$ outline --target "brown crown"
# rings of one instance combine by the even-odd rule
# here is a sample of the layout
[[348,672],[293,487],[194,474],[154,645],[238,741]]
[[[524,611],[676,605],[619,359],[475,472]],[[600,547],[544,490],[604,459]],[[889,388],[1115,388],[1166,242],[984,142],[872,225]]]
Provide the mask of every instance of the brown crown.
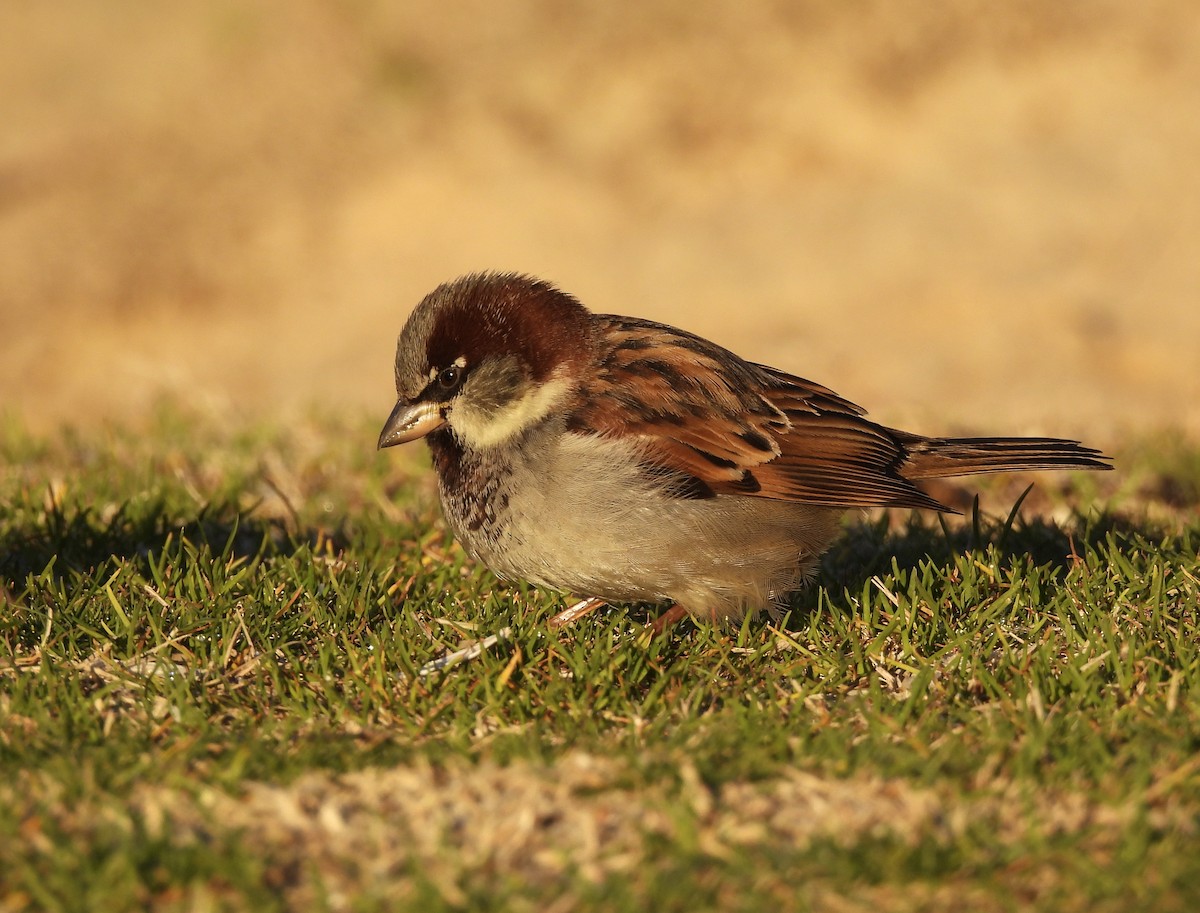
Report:
[[527,367],[533,380],[543,381],[562,363],[587,356],[592,347],[592,333],[589,313],[578,300],[547,282],[519,274],[480,273],[468,275],[440,286],[422,302],[421,308],[430,307],[437,313],[427,341],[426,353],[430,367],[444,367],[464,356],[470,367],[491,355],[517,355]]

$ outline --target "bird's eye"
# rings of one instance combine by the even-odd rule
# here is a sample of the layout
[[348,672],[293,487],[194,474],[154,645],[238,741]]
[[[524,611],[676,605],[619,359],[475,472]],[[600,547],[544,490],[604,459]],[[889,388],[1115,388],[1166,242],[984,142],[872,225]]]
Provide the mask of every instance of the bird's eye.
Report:
[[437,383],[443,390],[448,391],[453,390],[460,382],[462,375],[461,368],[455,365],[453,365],[441,370],[437,376]]

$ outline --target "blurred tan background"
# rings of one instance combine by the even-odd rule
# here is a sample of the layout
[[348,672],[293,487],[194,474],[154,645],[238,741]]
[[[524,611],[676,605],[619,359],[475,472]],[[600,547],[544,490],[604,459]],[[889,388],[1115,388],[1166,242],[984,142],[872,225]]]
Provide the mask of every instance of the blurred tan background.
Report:
[[384,417],[390,407],[393,340],[411,306],[437,283],[466,271],[499,267],[553,279],[593,308],[678,323],[750,356],[826,383],[890,423],[915,423],[919,430],[1081,434],[1100,444],[1169,424],[1200,432],[1200,14],[1195,1],[979,0],[941,4],[879,0],[721,3],[685,0],[616,4],[539,0],[446,3],[184,0],[156,4],[119,0],[5,0],[0,16],[0,409],[43,429],[113,418],[132,422],[165,396],[230,418],[294,414],[316,403]]

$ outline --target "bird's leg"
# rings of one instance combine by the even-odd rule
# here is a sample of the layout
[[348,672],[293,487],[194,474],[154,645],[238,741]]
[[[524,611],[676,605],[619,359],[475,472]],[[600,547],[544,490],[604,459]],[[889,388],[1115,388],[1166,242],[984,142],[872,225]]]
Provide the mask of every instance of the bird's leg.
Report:
[[669,608],[650,625],[651,637],[661,636],[669,632],[674,626],[688,615],[687,609],[676,603]]
[[550,627],[555,628],[563,627],[576,621],[606,604],[605,600],[595,597],[590,597],[573,604],[551,618],[548,623]]
[[[606,601],[597,597],[589,597],[576,602],[552,617],[548,623],[551,628],[560,628],[572,623],[606,605]],[[674,604],[647,627],[652,638],[664,635],[688,615],[687,609],[678,604]]]

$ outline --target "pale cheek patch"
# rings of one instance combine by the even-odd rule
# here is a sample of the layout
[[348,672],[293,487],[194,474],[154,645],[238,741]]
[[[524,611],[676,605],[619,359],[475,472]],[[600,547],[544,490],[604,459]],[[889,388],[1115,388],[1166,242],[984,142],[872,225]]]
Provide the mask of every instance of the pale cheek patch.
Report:
[[543,384],[529,387],[525,393],[509,401],[498,409],[484,412],[470,408],[462,399],[455,403],[448,417],[448,422],[465,444],[475,448],[485,448],[501,444],[545,419],[553,413],[568,391],[568,382],[562,379],[552,379]]

